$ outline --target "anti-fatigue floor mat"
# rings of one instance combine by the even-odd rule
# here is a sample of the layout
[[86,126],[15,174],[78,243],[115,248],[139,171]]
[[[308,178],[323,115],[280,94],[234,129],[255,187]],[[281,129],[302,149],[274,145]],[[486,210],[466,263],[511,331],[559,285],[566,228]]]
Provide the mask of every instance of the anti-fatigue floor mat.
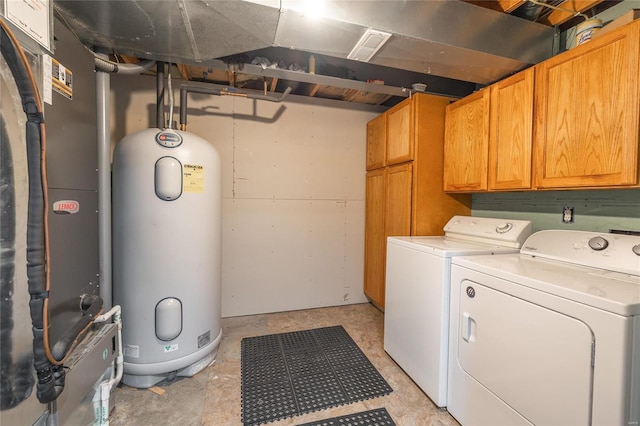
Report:
[[385,408],[379,408],[373,410],[322,420],[298,425],[301,426],[395,426],[395,423]]
[[371,363],[341,325],[316,329],[245,338],[241,341],[242,404],[242,419],[245,426],[261,424],[335,406],[343,405],[388,394],[392,389]]

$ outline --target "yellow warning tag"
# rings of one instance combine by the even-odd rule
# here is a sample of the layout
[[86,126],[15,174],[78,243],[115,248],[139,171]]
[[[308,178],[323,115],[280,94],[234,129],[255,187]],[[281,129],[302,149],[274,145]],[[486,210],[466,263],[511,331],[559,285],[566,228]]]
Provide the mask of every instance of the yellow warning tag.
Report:
[[204,166],[200,165],[193,165],[185,164],[183,167],[183,192],[196,193],[200,193],[204,192]]
[[73,96],[73,81],[72,72],[61,64],[54,58],[52,58],[52,83],[53,89],[57,92],[61,94],[71,100]]

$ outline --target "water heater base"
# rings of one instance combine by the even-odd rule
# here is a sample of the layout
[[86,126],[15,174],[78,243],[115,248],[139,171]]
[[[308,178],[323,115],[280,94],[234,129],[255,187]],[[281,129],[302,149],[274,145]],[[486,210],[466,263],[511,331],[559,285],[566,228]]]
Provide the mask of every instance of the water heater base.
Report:
[[145,389],[155,385],[161,381],[166,380],[169,382],[177,376],[186,377],[191,377],[213,364],[217,353],[217,347],[215,350],[192,364],[179,370],[156,375],[139,375],[123,374],[122,382],[128,386]]

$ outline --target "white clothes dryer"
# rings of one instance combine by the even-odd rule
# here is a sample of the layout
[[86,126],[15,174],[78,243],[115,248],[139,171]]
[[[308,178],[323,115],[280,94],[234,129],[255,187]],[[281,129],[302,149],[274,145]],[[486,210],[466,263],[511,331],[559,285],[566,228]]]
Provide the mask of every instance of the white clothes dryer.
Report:
[[532,232],[530,221],[461,216],[454,216],[444,228],[445,236],[407,237],[389,237],[387,243],[386,288],[384,326],[384,349],[438,407],[446,407],[449,322],[449,294],[451,261],[455,256],[518,252],[521,245]]
[[449,368],[448,411],[463,425],[637,425],[640,421],[640,237],[635,236],[577,231],[548,230],[537,232],[528,238],[519,254],[454,258],[452,268]]

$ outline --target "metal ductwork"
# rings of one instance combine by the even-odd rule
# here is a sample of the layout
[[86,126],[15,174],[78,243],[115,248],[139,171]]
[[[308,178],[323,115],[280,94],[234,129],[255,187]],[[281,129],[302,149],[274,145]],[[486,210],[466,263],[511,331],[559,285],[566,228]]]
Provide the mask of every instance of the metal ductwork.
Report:
[[122,54],[170,62],[206,65],[207,61],[270,47],[283,47],[345,59],[368,28],[392,34],[370,60],[372,64],[483,84],[487,84],[552,56],[554,28],[456,0],[325,1],[320,17],[314,16],[304,9],[306,4],[319,4],[320,0],[306,0],[198,1],[194,0],[156,1],[125,0],[121,1],[103,0],[87,2],[68,0],[55,0],[55,7],[58,14],[86,45],[110,48]]

